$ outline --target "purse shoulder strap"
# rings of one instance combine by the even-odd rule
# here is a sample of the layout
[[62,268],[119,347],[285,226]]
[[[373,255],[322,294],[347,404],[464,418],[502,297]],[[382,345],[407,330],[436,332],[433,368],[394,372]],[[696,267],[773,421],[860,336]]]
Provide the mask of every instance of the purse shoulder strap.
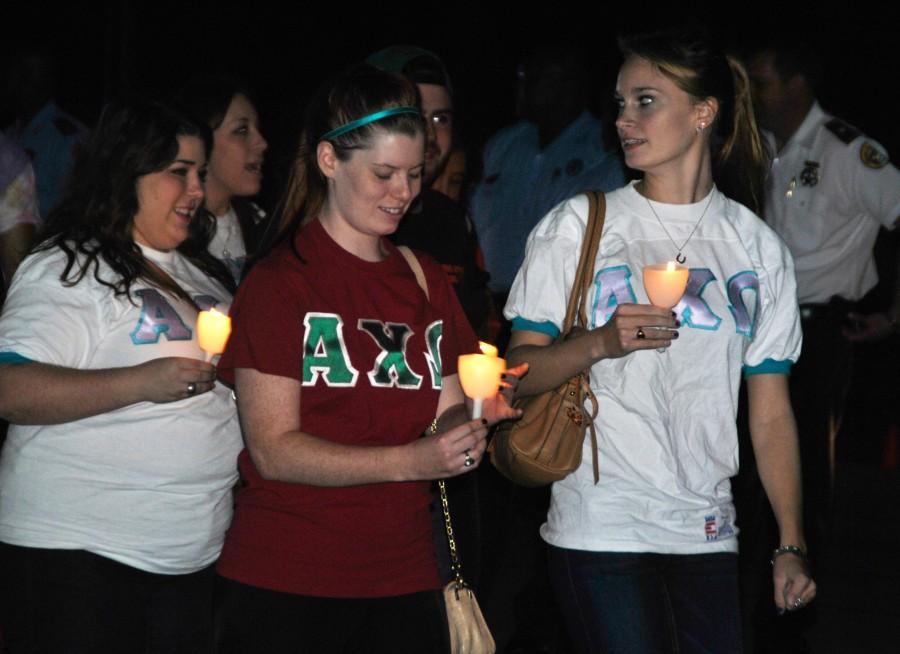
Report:
[[589,287],[593,281],[594,264],[605,220],[606,207],[605,194],[589,190],[586,194],[589,204],[589,212],[575,278],[568,302],[566,314],[561,332],[561,338],[570,332],[577,319],[581,326],[587,326],[586,305]]
[[[564,338],[571,330],[577,315],[578,323],[584,327],[588,325],[586,307],[588,290],[593,282],[594,265],[605,220],[606,208],[605,194],[598,192],[590,191],[586,193],[589,204],[589,212],[576,275],[568,303],[566,316],[560,338]],[[588,427],[591,435],[592,462],[594,483],[597,484],[599,480],[599,467],[598,446],[594,420],[598,411],[597,399],[588,387],[587,396],[593,406]]]
[[427,282],[424,271],[418,259],[409,247],[400,245],[396,248],[404,258],[416,277],[417,283],[423,291],[427,299],[430,299]]
[[[438,483],[441,505],[444,518],[444,525],[447,538],[451,562],[450,563],[451,571],[458,589],[468,587],[462,575],[462,564],[455,541],[445,481],[441,479]],[[414,253],[407,246],[397,246],[398,250],[405,259],[416,276],[417,282],[428,298],[428,289],[425,275],[420,263]],[[432,436],[437,433],[437,418],[435,418],[430,425],[429,431]]]

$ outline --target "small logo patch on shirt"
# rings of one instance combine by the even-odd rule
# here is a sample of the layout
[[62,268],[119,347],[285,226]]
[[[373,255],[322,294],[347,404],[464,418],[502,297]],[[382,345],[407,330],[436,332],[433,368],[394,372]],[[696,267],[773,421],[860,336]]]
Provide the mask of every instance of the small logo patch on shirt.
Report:
[[804,161],[804,167],[800,174],[800,180],[802,185],[810,187],[813,187],[817,185],[819,180],[819,163],[811,161]]
[[708,515],[704,517],[705,525],[704,529],[707,541],[713,541],[718,539],[718,532],[715,515]]

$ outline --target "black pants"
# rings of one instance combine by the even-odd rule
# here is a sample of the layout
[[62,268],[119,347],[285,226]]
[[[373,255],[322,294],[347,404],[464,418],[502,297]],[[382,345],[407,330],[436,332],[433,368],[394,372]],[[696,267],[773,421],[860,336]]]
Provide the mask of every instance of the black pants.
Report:
[[829,304],[803,308],[811,313],[802,322],[804,344],[800,358],[792,370],[790,381],[791,402],[797,420],[803,478],[804,521],[810,556],[815,563],[818,559],[830,525],[831,511],[832,454],[838,429],[842,421],[852,366],[852,345],[841,333],[842,323],[850,306],[838,299]]
[[449,636],[442,594],[437,590],[383,598],[326,598],[295,595],[254,587],[219,577],[223,593],[216,638],[218,654],[411,654],[446,654],[449,649]]
[[204,654],[212,651],[212,595],[215,577],[211,566],[199,572],[183,575],[162,575],[145,572],[83,550],[59,550],[19,547],[0,543],[0,622],[9,654],[179,654]]

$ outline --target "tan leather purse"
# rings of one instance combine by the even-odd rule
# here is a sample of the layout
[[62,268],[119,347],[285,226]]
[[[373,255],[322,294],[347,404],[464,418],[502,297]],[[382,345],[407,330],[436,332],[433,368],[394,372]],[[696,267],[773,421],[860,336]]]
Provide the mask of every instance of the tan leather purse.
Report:
[[[450,554],[451,572],[454,577],[443,589],[450,637],[450,654],[494,654],[497,646],[484,619],[473,590],[466,584],[461,573],[461,566],[455,542],[447,497],[445,482],[441,479],[438,483]],[[431,430],[436,430],[436,420]]]
[[[584,438],[587,428],[591,434],[593,472],[595,484],[599,479],[597,439],[594,424],[598,409],[598,402],[590,388],[588,370],[578,373],[558,387],[536,395],[517,399],[513,404],[524,411],[519,420],[500,423],[488,448],[493,466],[512,481],[520,485],[532,487],[543,486],[562,479],[578,468],[581,463]],[[605,197],[602,193],[588,192],[589,215],[574,284],[568,302],[565,319],[557,342],[577,336],[576,332],[587,327],[586,307],[588,291],[593,281],[593,269],[605,217]],[[591,413],[584,410],[586,400],[591,403]]]

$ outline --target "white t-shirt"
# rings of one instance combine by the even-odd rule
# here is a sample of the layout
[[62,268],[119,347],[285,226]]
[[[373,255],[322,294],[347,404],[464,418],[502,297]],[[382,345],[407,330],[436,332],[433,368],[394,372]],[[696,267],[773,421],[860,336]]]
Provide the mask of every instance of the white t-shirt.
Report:
[[[827,114],[815,103],[799,128],[774,159],[767,183],[766,220],[785,241],[795,259],[800,303],[825,303],[835,294],[849,300],[858,300],[878,282],[873,249],[880,225],[891,230],[900,214],[900,172],[890,163],[883,149],[851,127]],[[774,139],[768,136],[774,152]]]
[[[0,540],[15,545],[56,549],[84,549],[151,573],[188,574],[212,563],[218,556],[232,513],[231,489],[237,479],[236,460],[242,445],[235,404],[228,389],[218,384],[213,391],[171,403],[142,402],[96,416],[58,425],[11,425],[0,461]],[[133,304],[98,282],[91,271],[74,287],[64,287],[59,278],[66,260],[61,250],[55,249],[27,257],[16,273],[0,322],[0,360],[15,360],[15,355],[32,361],[79,369],[96,369],[131,366],[166,356],[204,358],[194,334],[196,309],[138,280],[132,287]],[[204,308],[214,305],[227,312],[231,296],[176,252],[164,253],[143,248],[144,255],[156,262]],[[99,274],[108,280],[117,278],[104,263]]]
[[212,255],[223,262],[234,278],[236,283],[240,282],[241,275],[246,259],[246,248],[238,218],[232,207],[225,214],[216,217],[216,231],[209,245],[208,250]]
[[[799,355],[801,338],[792,261],[782,242],[754,213],[715,190],[707,213],[683,251],[692,270],[686,295],[675,309],[681,322],[680,336],[664,354],[651,349],[597,362],[590,370],[591,386],[598,398],[599,485],[594,486],[590,438],[585,439],[582,465],[576,472],[553,486],[549,518],[540,531],[547,542],[560,547],[597,551],[648,551],[681,554],[737,550],[736,525],[729,480],[739,469],[735,415],[742,366],[753,372],[786,372]],[[578,196],[556,207],[530,234],[524,263],[514,282],[505,312],[515,328],[542,332],[555,337],[561,327],[578,260],[588,212],[587,197]],[[594,270],[594,282],[589,295],[589,328],[604,325],[619,303],[649,303],[642,284],[642,266],[675,259],[676,249],[632,184],[607,195],[606,221]],[[687,205],[653,204],[674,239],[680,246],[694,228],[709,198]]]

